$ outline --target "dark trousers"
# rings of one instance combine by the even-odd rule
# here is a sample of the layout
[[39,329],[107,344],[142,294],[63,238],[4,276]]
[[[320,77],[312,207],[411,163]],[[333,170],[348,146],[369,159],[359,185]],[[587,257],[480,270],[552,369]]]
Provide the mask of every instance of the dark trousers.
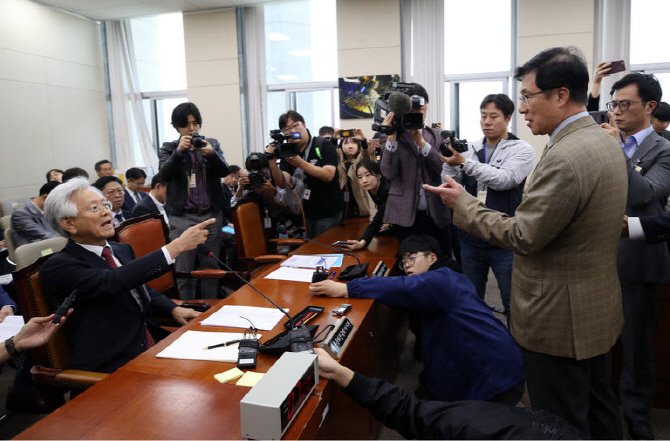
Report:
[[414,224],[411,226],[407,227],[396,225],[393,230],[395,236],[399,243],[407,237],[416,234],[427,234],[435,238],[440,246],[443,255],[448,255],[451,251],[451,229],[449,224],[442,228],[438,228],[429,216],[426,211],[417,211]]
[[622,301],[625,323],[622,331],[623,357],[623,362],[620,386],[620,396],[625,417],[632,421],[647,421],[652,404],[655,386],[654,349],[653,343],[654,335],[658,325],[658,298],[659,284],[633,283],[621,281],[622,295]]
[[622,439],[623,435],[617,400],[611,387],[611,352],[583,360],[554,356],[530,351],[522,348],[528,393],[532,407],[550,412],[564,419],[592,439]]

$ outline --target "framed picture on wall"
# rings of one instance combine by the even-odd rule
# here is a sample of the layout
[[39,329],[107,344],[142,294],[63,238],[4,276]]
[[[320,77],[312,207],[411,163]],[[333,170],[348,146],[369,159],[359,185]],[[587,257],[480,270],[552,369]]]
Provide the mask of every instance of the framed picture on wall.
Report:
[[390,88],[393,82],[399,81],[399,75],[376,75],[339,78],[340,115],[340,119],[364,119],[373,117],[375,101],[386,91]]

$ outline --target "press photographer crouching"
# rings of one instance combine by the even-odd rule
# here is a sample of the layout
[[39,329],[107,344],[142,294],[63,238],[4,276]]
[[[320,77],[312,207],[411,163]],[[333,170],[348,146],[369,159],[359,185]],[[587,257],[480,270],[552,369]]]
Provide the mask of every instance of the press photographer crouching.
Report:
[[[343,198],[339,186],[337,169],[338,161],[335,144],[332,138],[312,137],[305,124],[304,118],[298,112],[291,110],[279,116],[279,126],[282,132],[272,131],[273,142],[266,147],[266,152],[280,159],[279,167],[270,167],[274,181],[282,188],[296,192],[300,198],[304,212],[306,232],[307,238],[313,238],[340,222],[342,214]],[[286,188],[287,182],[293,189]]]
[[254,152],[249,155],[245,162],[246,169],[240,170],[237,192],[232,197],[230,203],[233,209],[239,204],[252,201],[258,204],[263,221],[266,238],[276,237],[277,226],[281,224],[290,230],[291,225],[301,225],[302,221],[299,204],[296,196],[288,186],[283,187],[276,185],[270,170],[271,162],[267,153]]

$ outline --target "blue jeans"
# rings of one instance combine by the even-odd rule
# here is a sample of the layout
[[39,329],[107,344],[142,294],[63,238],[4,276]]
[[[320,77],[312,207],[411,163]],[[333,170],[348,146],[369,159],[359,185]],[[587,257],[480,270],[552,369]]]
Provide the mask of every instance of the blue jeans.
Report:
[[513,256],[513,251],[496,248],[481,248],[472,246],[465,241],[461,241],[461,252],[463,272],[466,277],[472,282],[475,287],[477,294],[481,299],[485,298],[486,289],[489,267],[493,271],[499,287],[503,306],[506,312],[509,313]]

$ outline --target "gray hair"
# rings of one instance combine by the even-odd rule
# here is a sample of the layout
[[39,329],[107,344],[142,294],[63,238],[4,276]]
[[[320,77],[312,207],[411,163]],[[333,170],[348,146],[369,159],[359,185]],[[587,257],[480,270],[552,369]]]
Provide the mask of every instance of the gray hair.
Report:
[[63,230],[60,224],[60,219],[69,217],[73,218],[79,215],[76,203],[72,199],[74,195],[84,190],[91,190],[96,192],[104,199],[104,195],[96,188],[91,185],[88,180],[82,177],[77,177],[57,186],[50,192],[45,202],[44,211],[46,219],[54,229],[62,235],[68,236],[67,232]]

